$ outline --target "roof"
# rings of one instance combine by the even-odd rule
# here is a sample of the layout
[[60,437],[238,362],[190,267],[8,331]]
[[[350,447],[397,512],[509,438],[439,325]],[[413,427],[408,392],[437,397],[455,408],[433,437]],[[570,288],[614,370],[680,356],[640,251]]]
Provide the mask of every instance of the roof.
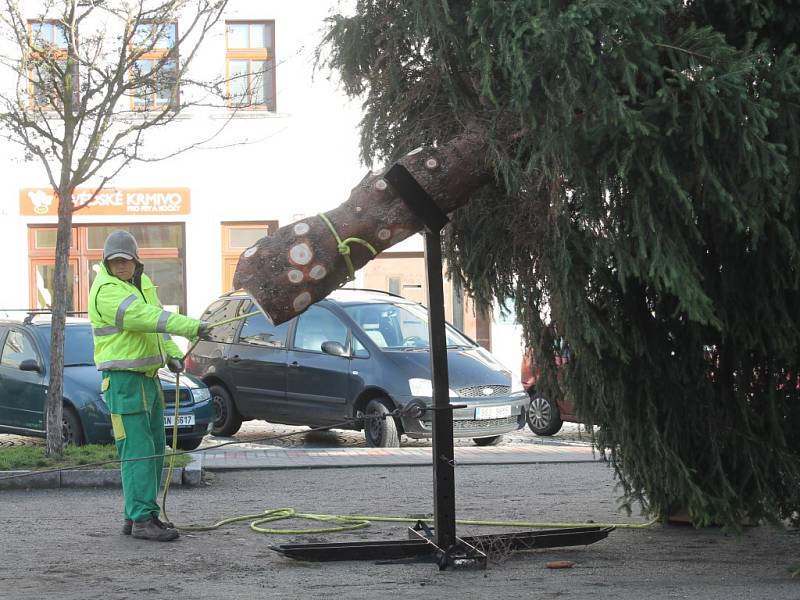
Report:
[[[29,324],[49,324],[52,319],[52,312],[41,310],[21,311],[23,310],[0,310],[0,323]],[[89,324],[89,319],[85,317],[72,316],[68,313],[66,317],[66,324]],[[86,314],[84,313],[73,313],[76,314]]]
[[413,301],[391,293],[379,290],[348,288],[341,288],[331,292],[328,298],[341,303],[381,303],[402,301],[401,302],[413,303]]
[[[381,290],[360,288],[338,288],[329,294],[327,298],[340,303],[394,302],[399,301],[411,303],[416,303],[407,299],[395,294]],[[250,298],[249,294],[242,289],[222,294],[221,298]]]

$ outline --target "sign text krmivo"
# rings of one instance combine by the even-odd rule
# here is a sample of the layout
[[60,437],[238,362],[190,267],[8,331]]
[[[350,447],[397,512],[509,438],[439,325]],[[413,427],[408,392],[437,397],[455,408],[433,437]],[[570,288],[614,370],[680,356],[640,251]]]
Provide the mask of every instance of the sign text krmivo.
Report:
[[[77,188],[72,197],[73,205],[80,208],[77,214],[94,215],[125,215],[129,214],[152,215],[185,215],[190,213],[190,190],[186,188],[113,188],[101,189],[90,202],[89,200],[95,190],[87,188]],[[49,188],[28,188],[20,190],[20,214],[24,216],[58,216],[58,201],[53,190]]]

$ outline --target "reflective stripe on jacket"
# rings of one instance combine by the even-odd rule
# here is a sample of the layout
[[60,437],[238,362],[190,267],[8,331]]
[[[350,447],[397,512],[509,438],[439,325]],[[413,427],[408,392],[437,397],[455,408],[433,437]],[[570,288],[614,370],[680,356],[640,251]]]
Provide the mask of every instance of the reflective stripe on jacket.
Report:
[[171,339],[169,333],[188,338],[196,337],[200,321],[186,316],[164,310],[156,294],[156,288],[146,275],[141,274],[141,289],[110,274],[102,262],[89,294],[89,316],[93,329],[95,362],[99,370],[129,370],[151,374],[164,365],[167,357],[182,357],[183,353]]

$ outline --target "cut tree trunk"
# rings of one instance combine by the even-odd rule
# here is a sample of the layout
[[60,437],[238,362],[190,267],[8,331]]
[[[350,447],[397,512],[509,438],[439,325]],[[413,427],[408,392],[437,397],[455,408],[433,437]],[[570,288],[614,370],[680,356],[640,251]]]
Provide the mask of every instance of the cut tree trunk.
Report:
[[[275,324],[280,324],[301,313],[312,304],[347,282],[352,276],[332,231],[320,216],[313,216],[282,227],[273,235],[262,238],[240,255],[234,278],[234,287],[245,289]],[[433,199],[443,212],[448,213],[467,203],[471,195],[490,179],[486,166],[486,142],[479,129],[469,129],[444,145],[417,149],[398,161]],[[325,214],[341,240],[356,238],[367,242],[379,253],[421,230],[424,226],[385,180],[382,172],[369,174],[352,191],[348,200]],[[360,242],[348,243],[354,271],[373,258],[372,252]]]

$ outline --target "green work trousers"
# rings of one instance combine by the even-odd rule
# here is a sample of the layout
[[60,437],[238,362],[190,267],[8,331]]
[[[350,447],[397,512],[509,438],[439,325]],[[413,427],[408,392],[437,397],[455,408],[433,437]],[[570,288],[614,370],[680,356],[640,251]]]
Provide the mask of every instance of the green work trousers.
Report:
[[[124,501],[124,518],[139,522],[159,515],[160,509],[157,502],[157,496],[162,477],[165,445],[164,410],[163,392],[158,378],[130,371],[105,371],[103,384],[104,396],[110,409],[116,448],[121,462],[121,473]],[[147,460],[130,460],[149,456],[158,456]]]

